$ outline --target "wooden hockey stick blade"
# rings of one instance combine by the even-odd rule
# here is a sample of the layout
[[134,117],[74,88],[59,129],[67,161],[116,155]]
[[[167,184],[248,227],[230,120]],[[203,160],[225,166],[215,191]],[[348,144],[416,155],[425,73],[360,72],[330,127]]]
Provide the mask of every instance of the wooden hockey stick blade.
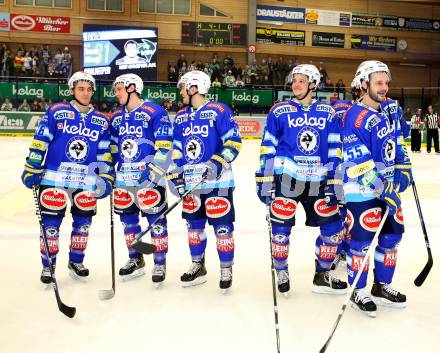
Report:
[[72,318],[75,316],[76,312],[76,308],[74,307],[70,307],[66,305],[63,303],[59,303],[59,305],[58,306],[60,311],[65,315],[70,318]]
[[431,255],[428,260],[428,261],[423,269],[414,281],[414,284],[418,287],[419,287],[423,284],[427,277],[430,271],[433,266],[433,261],[431,253],[430,255]]
[[147,255],[154,253],[156,249],[155,245],[149,243],[141,242],[143,241],[140,241],[132,243],[132,248],[141,253]]
[[110,290],[99,290],[98,295],[99,299],[102,300],[107,300],[112,299],[115,295],[115,291],[112,289],[108,289]]

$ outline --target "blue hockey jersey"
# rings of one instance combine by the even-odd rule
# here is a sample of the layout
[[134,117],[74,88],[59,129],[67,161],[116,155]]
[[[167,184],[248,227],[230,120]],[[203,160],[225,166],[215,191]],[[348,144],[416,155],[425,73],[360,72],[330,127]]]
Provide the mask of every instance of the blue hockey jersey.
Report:
[[[110,132],[111,134],[111,150],[114,162],[117,164],[117,169],[115,186],[139,186],[139,179],[141,174],[150,163],[166,171],[170,162],[170,152],[172,148],[172,128],[168,113],[165,109],[154,103],[148,102],[144,102],[138,107],[129,113],[124,106],[119,107],[112,112]],[[161,178],[161,185],[165,185],[165,178]]]
[[331,102],[331,105],[335,111],[335,115],[341,120],[342,120],[343,114],[353,105],[353,101],[349,100],[335,100]]
[[387,180],[393,181],[395,165],[401,163],[407,158],[403,143],[403,139],[398,120],[382,111],[378,111],[361,103],[356,103],[346,113],[342,123],[344,186],[345,202],[360,202],[376,198],[372,184],[380,173]]
[[277,175],[286,174],[297,180],[310,181],[320,181],[327,178],[332,179],[340,162],[341,154],[340,121],[335,115],[334,109],[329,105],[319,101],[315,101],[309,106],[304,106],[294,101],[289,100],[274,105],[269,112],[260,150],[260,172],[267,174],[273,173]]
[[41,120],[37,129],[30,147],[30,153],[28,159],[30,163],[39,164],[44,160],[43,165],[45,169],[42,180],[41,185],[64,187],[94,191],[96,187],[97,167],[100,173],[112,180],[112,161],[110,151],[109,126],[107,116],[91,107],[88,113],[81,113],[70,103],[57,103],[50,106]]
[[[177,113],[174,122],[173,155],[173,161],[176,168],[183,168],[184,173],[185,185],[187,189],[199,181],[206,168],[205,163],[215,155],[217,155],[229,164],[233,162],[239,153],[242,145],[239,130],[232,111],[227,105],[212,101],[204,104],[196,110],[188,106],[181,110]],[[234,187],[234,182],[232,168],[227,168],[222,171],[221,177],[217,180],[204,183],[199,187],[203,189],[224,188],[229,188]]]

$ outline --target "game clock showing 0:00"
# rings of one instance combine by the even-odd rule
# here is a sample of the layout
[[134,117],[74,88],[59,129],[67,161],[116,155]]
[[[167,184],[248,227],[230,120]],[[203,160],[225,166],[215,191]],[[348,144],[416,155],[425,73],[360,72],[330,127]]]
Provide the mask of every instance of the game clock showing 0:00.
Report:
[[246,39],[247,33],[247,24],[241,24],[219,23],[197,22],[191,22],[183,21],[182,23],[181,40],[182,44],[202,45],[213,46],[244,46],[248,43]]

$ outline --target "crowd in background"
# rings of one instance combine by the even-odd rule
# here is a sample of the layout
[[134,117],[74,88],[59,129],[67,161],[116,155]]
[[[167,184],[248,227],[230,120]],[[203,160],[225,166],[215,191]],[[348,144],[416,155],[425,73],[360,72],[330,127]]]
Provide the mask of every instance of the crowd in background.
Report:
[[[297,58],[290,58],[286,59],[281,56],[275,60],[271,57],[263,58],[260,62],[256,59],[249,65],[242,67],[236,65],[234,60],[230,54],[226,54],[223,60],[219,59],[218,54],[214,54],[210,62],[203,62],[200,60],[191,60],[186,58],[185,54],[181,54],[179,58],[176,62],[169,63],[168,68],[168,82],[177,82],[179,78],[187,72],[194,70],[199,70],[205,72],[211,79],[212,87],[224,88],[254,86],[282,86],[287,87],[289,74],[295,66],[301,64]],[[340,78],[336,84],[332,82],[321,61],[319,68],[321,75],[321,81],[319,89],[334,90],[343,92],[346,86]]]
[[12,76],[25,77],[65,78],[69,78],[72,73],[72,56],[67,46],[63,50],[60,48],[50,48],[48,44],[42,45],[38,48],[35,46],[25,48],[22,44],[13,53],[5,43],[0,45],[0,77],[7,78]]

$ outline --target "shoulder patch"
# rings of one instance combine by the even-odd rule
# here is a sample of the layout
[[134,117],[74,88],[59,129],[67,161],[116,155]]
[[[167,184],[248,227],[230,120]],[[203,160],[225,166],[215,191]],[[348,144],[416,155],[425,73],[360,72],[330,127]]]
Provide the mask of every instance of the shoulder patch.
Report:
[[210,107],[218,109],[220,112],[224,113],[225,111],[225,109],[223,105],[219,103],[215,102],[210,102],[206,104],[206,107]]
[[143,105],[142,103],[141,109],[147,110],[148,111],[152,114],[153,114],[158,110],[156,109],[155,108],[150,106],[151,105],[147,105],[145,102]]
[[350,104],[346,102],[339,102],[337,103],[332,105],[332,106],[335,110],[338,109],[347,109],[351,107],[351,104]]
[[367,109],[363,109],[358,115],[356,119],[354,124],[356,128],[360,128],[364,119],[368,113],[369,111]]
[[72,107],[70,103],[63,102],[61,103],[56,103],[50,106],[49,109],[51,111],[53,111],[60,108],[72,108]]
[[371,131],[373,127],[377,125],[381,120],[376,114],[374,114],[367,118],[365,125],[365,128],[369,131]]

